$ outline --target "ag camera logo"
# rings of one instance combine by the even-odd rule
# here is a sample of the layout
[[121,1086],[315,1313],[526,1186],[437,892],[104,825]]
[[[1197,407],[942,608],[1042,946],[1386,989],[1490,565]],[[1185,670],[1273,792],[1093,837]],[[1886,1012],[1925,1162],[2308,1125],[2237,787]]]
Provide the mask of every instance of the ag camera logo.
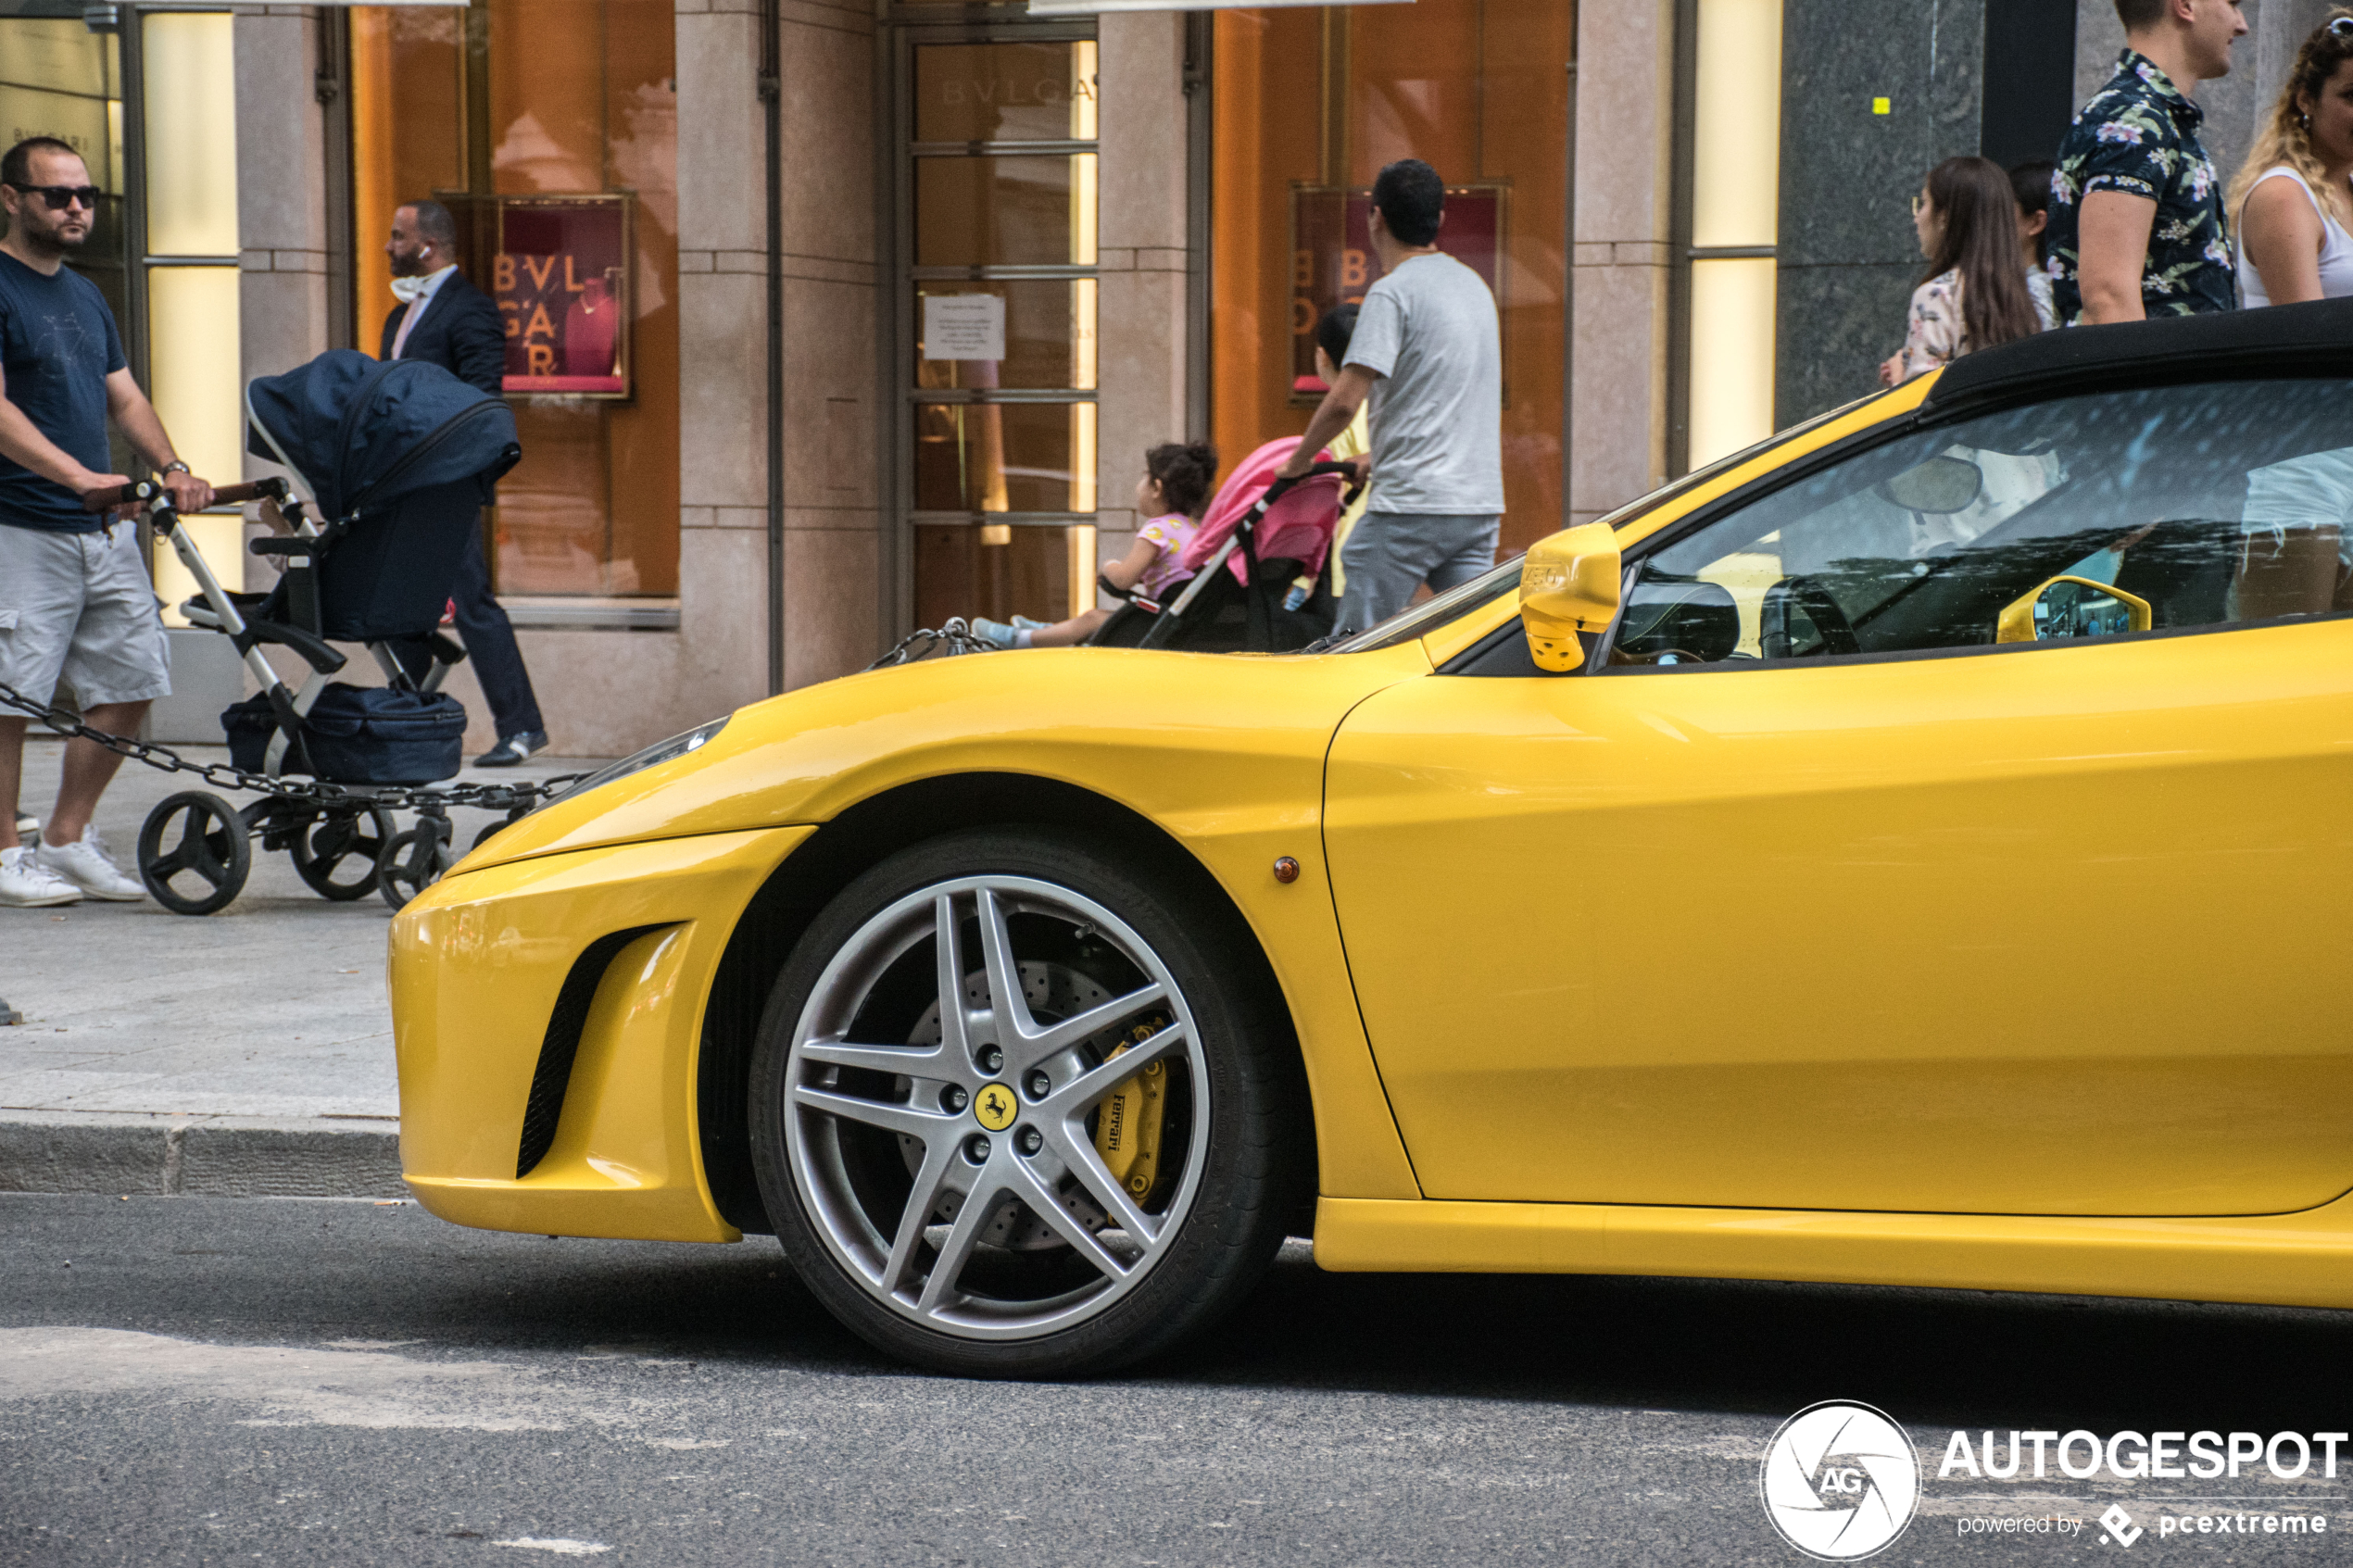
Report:
[[1865,1404],[1827,1400],[1802,1411],[1782,1424],[1768,1447],[1759,1480],[1766,1512],[1783,1540],[1812,1558],[1829,1562],[1858,1561],[1879,1552],[1901,1536],[1916,1511],[1920,1486],[1918,1453],[1904,1430],[1882,1411]]

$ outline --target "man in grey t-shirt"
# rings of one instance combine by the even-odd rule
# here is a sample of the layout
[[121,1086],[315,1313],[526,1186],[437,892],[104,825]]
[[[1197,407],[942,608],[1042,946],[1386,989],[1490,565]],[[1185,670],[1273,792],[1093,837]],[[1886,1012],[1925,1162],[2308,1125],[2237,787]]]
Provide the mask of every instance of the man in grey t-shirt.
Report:
[[1443,182],[1428,164],[1408,158],[1383,168],[1374,186],[1371,229],[1384,273],[1366,294],[1340,377],[1315,415],[1297,452],[1278,473],[1296,477],[1351,420],[1369,395],[1372,491],[1369,507],[1341,551],[1347,589],[1340,614],[1344,624],[1363,630],[1403,610],[1423,581],[1441,593],[1493,565],[1502,514],[1500,332],[1493,296],[1475,271],[1435,247],[1443,208]]

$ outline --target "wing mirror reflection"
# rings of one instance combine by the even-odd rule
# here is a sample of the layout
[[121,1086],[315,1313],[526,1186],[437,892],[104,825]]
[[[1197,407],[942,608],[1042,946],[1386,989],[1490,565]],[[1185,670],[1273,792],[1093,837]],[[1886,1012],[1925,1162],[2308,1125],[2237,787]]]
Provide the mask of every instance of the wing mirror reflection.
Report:
[[1883,497],[1900,508],[1917,513],[1949,514],[1965,510],[1978,499],[1983,487],[1983,472],[1976,464],[1960,458],[1945,455],[1931,458],[1883,482],[1879,487]]
[[1522,621],[1534,664],[1545,671],[1563,674],[1581,668],[1585,656],[1577,635],[1604,631],[1620,608],[1621,558],[1613,529],[1605,522],[1593,522],[1550,535],[1530,546],[1523,563],[1519,591]]
[[2100,636],[2151,630],[2154,613],[2147,601],[2093,579],[2063,575],[2052,578],[2005,608],[1998,616],[1995,641],[2002,644]]

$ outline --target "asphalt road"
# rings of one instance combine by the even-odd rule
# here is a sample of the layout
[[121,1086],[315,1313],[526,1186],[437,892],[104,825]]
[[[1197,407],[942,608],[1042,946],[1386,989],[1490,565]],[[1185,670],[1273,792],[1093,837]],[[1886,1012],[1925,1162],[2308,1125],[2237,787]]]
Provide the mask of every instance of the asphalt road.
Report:
[[[2353,1418],[2353,1315],[2206,1306],[1653,1280],[1325,1275],[1297,1248],[1251,1305],[1208,1341],[1121,1379],[1067,1386],[971,1383],[909,1374],[836,1327],[789,1277],[772,1242],[709,1248],[493,1236],[453,1229],[413,1208],[327,1201],[0,1196],[0,1563],[510,1564],[577,1554],[614,1563],[1139,1565],[1803,1562],[1773,1535],[1758,1499],[1758,1458],[1784,1418],[1826,1398],[1869,1400],[1906,1425],[1928,1477],[1917,1517],[1879,1562],[2332,1562],[2353,1556],[2353,1480],[2153,1483],[1936,1480],[1950,1428],[2330,1430]],[[2326,1537],[2158,1536],[2164,1512],[2290,1510],[2331,1521]],[[2074,1521],[2045,1535],[1960,1536],[1969,1517]],[[2091,1520],[2122,1499],[2146,1531],[2129,1550],[2106,1541]]]

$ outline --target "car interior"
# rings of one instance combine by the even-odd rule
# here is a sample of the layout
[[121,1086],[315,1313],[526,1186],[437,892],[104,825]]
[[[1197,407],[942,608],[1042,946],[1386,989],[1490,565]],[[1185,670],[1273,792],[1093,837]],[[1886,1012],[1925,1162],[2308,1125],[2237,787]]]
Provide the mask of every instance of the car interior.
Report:
[[[2070,397],[2020,407],[1900,438],[1836,464],[1674,538],[1640,558],[1607,654],[1610,666],[1657,669],[1992,646],[2007,607],[2062,575],[2146,603],[2150,630],[2162,632],[2353,609],[2353,566],[2343,556],[2353,511],[2353,383],[2279,380],[2162,387]],[[2109,633],[2126,622],[2109,615],[2038,616],[2035,635]]]

